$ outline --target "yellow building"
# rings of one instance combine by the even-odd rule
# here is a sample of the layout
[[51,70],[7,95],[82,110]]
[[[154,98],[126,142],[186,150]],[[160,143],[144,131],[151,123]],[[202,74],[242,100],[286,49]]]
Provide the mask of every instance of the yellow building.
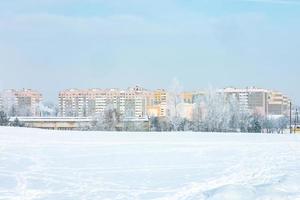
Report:
[[147,112],[148,116],[153,117],[166,117],[167,113],[167,98],[168,94],[165,90],[161,89],[159,89],[148,93],[147,100]]
[[181,100],[184,104],[185,103],[192,104],[193,102],[194,93],[190,92],[184,92],[180,94]]

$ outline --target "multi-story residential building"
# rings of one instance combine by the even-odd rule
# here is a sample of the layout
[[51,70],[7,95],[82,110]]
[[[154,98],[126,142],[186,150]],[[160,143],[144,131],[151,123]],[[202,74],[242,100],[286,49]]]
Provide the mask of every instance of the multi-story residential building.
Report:
[[10,89],[12,90],[6,90],[1,93],[1,98],[0,109],[6,112],[8,115],[13,116],[40,116],[40,113],[39,106],[42,101],[42,94],[36,91],[29,89],[16,90]]
[[101,90],[97,89],[86,90],[68,89],[70,90],[66,90],[59,93],[59,111],[61,116],[83,117],[90,116],[96,113],[96,110],[101,108],[96,108],[96,102],[100,100],[104,93]]
[[269,91],[268,102],[268,114],[271,115],[289,115],[289,107],[290,101],[287,96],[284,95],[280,92],[275,91],[271,91],[270,93]]
[[137,86],[138,87],[132,88],[128,88],[127,90],[111,89],[89,89],[85,90],[73,89],[66,90],[59,93],[59,108],[61,116],[68,116],[81,117],[94,116],[103,113],[107,108],[111,107],[117,110],[123,117],[128,118],[138,118],[146,116],[147,112],[146,107],[146,99],[147,91]]
[[147,112],[148,116],[162,117],[166,117],[167,115],[168,94],[167,91],[166,91],[162,89],[159,89],[148,93],[147,98]]
[[265,116],[268,114],[268,95],[269,91],[264,89],[254,88],[239,89],[233,88],[225,88],[225,89],[221,91],[224,92],[225,96],[230,97],[234,97],[238,102],[240,111],[247,112],[252,112]]
[[282,93],[264,89],[252,88],[241,89],[231,88],[225,88],[224,90],[220,90],[228,97],[233,97],[238,101],[239,107],[241,111],[258,113],[264,116],[271,115],[288,115],[288,108],[289,102],[288,97],[284,96]]

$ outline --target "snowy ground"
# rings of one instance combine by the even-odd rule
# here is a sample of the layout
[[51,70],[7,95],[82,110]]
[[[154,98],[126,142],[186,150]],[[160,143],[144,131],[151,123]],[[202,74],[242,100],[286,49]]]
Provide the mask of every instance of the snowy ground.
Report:
[[0,200],[68,200],[143,199],[159,199],[234,200],[238,199],[251,200],[283,200],[288,199],[295,200],[300,199],[300,136],[290,135],[236,134],[180,133],[112,133],[88,132],[64,132],[17,128],[6,128],[0,127]]

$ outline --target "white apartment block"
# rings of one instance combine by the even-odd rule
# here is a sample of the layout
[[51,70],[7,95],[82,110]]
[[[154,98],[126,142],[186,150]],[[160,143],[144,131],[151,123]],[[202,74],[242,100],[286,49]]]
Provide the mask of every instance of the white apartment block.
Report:
[[66,90],[59,93],[59,105],[60,115],[63,116],[83,117],[94,116],[104,113],[105,109],[110,107],[118,110],[123,117],[130,118],[138,118],[146,116],[146,91],[138,86],[134,88],[130,88],[126,90],[112,89],[89,89],[85,90],[73,89]]

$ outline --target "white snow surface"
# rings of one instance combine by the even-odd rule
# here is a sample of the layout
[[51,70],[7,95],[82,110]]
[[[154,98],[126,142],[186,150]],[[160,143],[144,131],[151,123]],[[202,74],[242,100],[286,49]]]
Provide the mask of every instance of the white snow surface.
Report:
[[92,200],[125,199],[132,200],[136,199],[183,200],[187,199],[206,200],[295,200],[300,199],[300,136],[294,135],[207,133],[122,133],[56,131],[20,128],[0,127],[0,200]]

